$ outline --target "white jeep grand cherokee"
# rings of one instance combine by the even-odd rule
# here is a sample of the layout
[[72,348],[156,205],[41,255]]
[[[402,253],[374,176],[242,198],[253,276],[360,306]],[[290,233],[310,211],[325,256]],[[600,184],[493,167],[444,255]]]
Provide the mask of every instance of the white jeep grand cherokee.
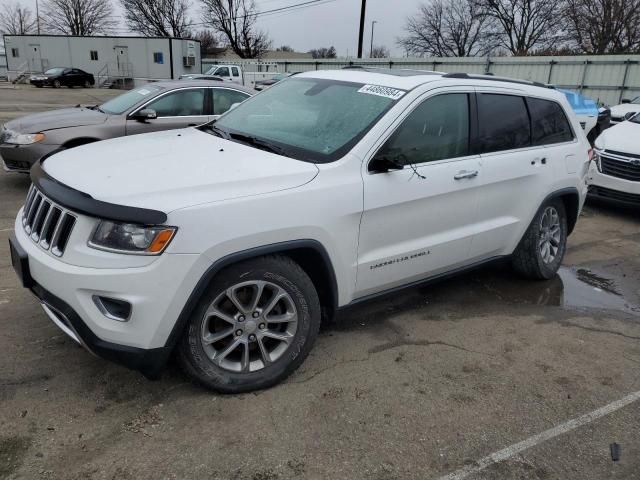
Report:
[[174,350],[187,373],[205,386],[221,392],[239,392],[268,387],[284,379],[302,363],[314,344],[322,318],[332,316],[336,310],[391,290],[435,278],[510,255],[518,272],[535,279],[548,279],[556,273],[585,198],[590,155],[588,143],[563,94],[530,83],[492,77],[395,70],[347,69],[304,73],[281,82],[205,126],[116,139],[61,152],[31,169],[32,186],[15,222],[15,236],[10,240],[13,264],[24,284],[38,296],[47,315],[66,333],[94,353],[155,377]]

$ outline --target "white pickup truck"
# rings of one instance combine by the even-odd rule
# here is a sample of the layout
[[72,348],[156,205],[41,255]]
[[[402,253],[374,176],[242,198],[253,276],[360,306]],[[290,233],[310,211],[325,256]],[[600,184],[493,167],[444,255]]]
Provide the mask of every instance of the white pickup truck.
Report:
[[240,66],[236,65],[215,65],[202,74],[186,74],[179,77],[182,79],[221,79],[226,82],[231,82],[240,84],[244,84],[244,75]]

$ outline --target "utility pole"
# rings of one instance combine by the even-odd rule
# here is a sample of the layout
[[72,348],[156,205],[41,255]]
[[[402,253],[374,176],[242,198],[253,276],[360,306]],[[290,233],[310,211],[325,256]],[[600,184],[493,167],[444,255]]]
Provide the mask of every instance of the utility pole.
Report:
[[362,58],[363,45],[364,31],[365,24],[366,6],[366,0],[362,0],[361,12],[359,32],[358,53],[358,58]]
[[36,0],[36,8],[37,26],[37,34],[40,35],[40,26],[39,9],[38,0]]
[[372,21],[371,36],[370,56],[370,58],[373,58],[373,49],[374,31],[374,27],[376,23],[378,23],[376,20]]

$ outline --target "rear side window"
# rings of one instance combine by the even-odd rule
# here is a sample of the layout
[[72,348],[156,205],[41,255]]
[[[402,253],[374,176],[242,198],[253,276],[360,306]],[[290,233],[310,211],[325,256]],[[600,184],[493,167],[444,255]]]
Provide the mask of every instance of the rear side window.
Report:
[[234,77],[239,77],[239,71],[237,67],[232,67],[232,73]]
[[478,94],[479,118],[479,130],[481,152],[484,153],[500,151],[526,147],[531,145],[530,133],[531,131],[529,117],[524,98],[519,96],[496,94]]
[[555,102],[551,101],[533,98],[528,98],[527,101],[531,117],[532,127],[532,141],[533,145],[546,145],[571,141],[574,137],[568,120],[561,106]]

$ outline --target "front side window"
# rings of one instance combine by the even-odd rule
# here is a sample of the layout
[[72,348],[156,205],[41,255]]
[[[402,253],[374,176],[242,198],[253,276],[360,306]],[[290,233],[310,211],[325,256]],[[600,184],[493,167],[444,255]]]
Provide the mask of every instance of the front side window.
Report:
[[230,109],[233,104],[240,103],[247,99],[250,95],[237,91],[228,89],[217,88],[213,89],[213,115],[221,115]]
[[152,98],[160,92],[161,92],[162,88],[150,84],[131,90],[108,101],[98,107],[107,114],[121,114],[132,108],[136,105],[150,98]]
[[533,98],[528,98],[527,101],[531,118],[532,130],[532,145],[546,145],[565,142],[573,140],[573,133],[566,116],[561,106],[555,102],[551,101]]
[[321,163],[336,160],[345,154],[406,92],[398,89],[333,80],[297,77],[274,86],[249,99],[223,116],[215,125],[231,134],[240,134],[271,143],[283,150],[285,155],[302,160]]
[[501,151],[530,146],[530,122],[524,98],[519,96],[498,94],[484,94],[478,94],[479,138],[482,153]]
[[216,70],[215,75],[220,76],[226,77],[230,76],[228,67],[221,67]]
[[203,115],[204,95],[205,89],[194,89],[182,90],[165,95],[149,104],[145,107],[156,111],[158,117],[198,116]]
[[469,104],[468,95],[464,93],[441,94],[425,101],[412,112],[379,151],[376,157],[385,157],[395,163],[406,165],[460,157],[469,155]]

